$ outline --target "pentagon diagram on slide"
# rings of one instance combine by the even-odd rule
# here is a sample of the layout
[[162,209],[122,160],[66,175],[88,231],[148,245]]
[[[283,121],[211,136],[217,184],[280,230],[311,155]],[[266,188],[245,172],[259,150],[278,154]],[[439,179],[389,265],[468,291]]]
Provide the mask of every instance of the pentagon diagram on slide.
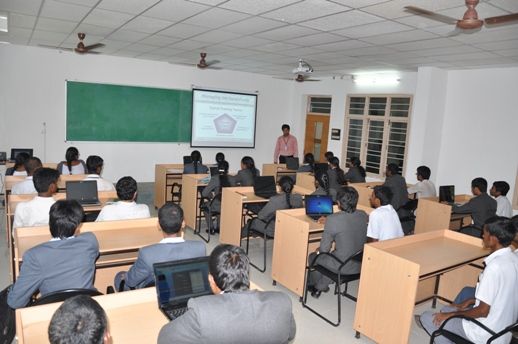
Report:
[[217,133],[228,134],[232,134],[236,126],[237,122],[234,118],[225,113],[221,115],[214,119],[214,123],[216,128]]

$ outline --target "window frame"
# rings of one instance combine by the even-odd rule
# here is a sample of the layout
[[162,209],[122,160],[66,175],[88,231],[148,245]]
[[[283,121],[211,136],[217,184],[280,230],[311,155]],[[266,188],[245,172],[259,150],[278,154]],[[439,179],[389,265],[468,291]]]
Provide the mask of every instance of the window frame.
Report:
[[[368,139],[369,121],[384,121],[383,131],[382,148],[380,160],[380,173],[376,174],[371,172],[367,172],[367,177],[378,178],[383,178],[384,174],[384,166],[386,166],[388,153],[388,145],[390,137],[390,128],[391,122],[396,123],[407,123],[405,143],[405,150],[403,160],[403,170],[400,172],[405,175],[407,167],[407,159],[409,147],[408,143],[410,134],[411,121],[413,106],[413,95],[396,93],[398,94],[374,93],[376,94],[348,94],[346,97],[346,104],[344,118],[344,132],[342,146],[342,161],[346,162],[347,154],[349,131],[349,125],[350,119],[362,120],[362,131],[360,147],[360,157],[362,164],[366,164]],[[393,98],[409,98],[408,117],[390,117],[390,108]],[[369,115],[369,110],[368,106],[370,98],[387,98],[384,116]],[[358,98],[356,97],[365,98],[365,103],[362,115],[348,113],[350,109],[351,98]]]

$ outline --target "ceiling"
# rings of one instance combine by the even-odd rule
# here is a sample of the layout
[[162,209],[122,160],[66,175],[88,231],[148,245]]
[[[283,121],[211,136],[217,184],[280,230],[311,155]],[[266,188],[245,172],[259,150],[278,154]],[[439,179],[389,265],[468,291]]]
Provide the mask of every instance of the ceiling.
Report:
[[[9,32],[0,32],[0,41],[21,45],[75,47],[78,32],[86,32],[85,45],[102,42],[106,46],[98,50],[103,54],[194,65],[202,50],[208,53],[207,60],[220,59],[218,66],[227,69],[285,77],[297,64],[297,58],[303,58],[312,65],[317,76],[343,75],[351,72],[388,70],[415,71],[420,66],[434,66],[447,69],[518,66],[518,24],[486,28],[474,33],[449,36],[455,27],[405,12],[403,6],[414,5],[457,18],[461,18],[466,8],[462,0],[186,0],[0,0],[0,11],[8,14]],[[518,0],[484,0],[477,7],[479,16],[483,18],[518,12]]]

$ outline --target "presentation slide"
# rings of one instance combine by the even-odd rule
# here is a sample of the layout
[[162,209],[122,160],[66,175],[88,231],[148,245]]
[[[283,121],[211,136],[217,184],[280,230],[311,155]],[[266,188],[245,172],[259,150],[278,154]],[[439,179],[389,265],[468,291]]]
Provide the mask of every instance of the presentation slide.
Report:
[[230,147],[251,148],[255,148],[255,132],[257,101],[257,94],[251,94],[237,93],[198,89],[193,89],[192,124],[191,147]]

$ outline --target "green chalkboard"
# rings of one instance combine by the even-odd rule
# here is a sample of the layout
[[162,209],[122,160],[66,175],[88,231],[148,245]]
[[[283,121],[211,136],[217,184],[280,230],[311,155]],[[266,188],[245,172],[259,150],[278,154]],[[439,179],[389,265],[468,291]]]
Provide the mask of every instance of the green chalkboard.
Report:
[[192,91],[102,84],[67,81],[67,124],[66,139],[70,141],[100,141],[163,142],[190,142],[192,106]]

